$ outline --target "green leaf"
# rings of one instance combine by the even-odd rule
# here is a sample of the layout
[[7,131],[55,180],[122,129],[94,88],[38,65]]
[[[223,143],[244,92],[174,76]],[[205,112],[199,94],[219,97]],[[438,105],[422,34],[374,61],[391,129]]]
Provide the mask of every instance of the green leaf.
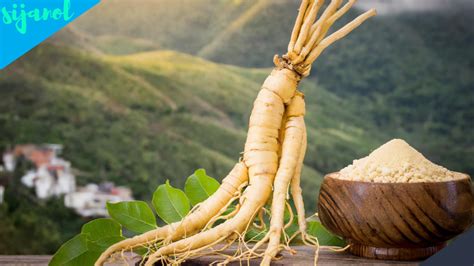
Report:
[[170,185],[168,179],[165,184],[158,187],[154,193],[153,196],[152,202],[159,217],[168,224],[182,220],[190,210],[190,205],[189,200],[186,195],[182,190],[174,188]]
[[234,211],[235,211],[236,207],[234,204],[230,204],[227,208],[222,214],[224,216],[229,214]]
[[109,215],[116,221],[125,227],[129,230],[136,233],[143,233],[152,230],[156,228],[156,220],[155,216],[153,212],[146,202],[140,201],[126,201],[128,202],[107,203],[107,207]]
[[81,234],[86,235],[88,240],[92,242],[104,250],[113,244],[122,240],[125,239],[122,235],[121,225],[117,222],[111,219],[105,218],[100,218],[92,221],[83,225],[82,229]]
[[79,266],[86,265],[93,265],[95,261],[99,258],[100,254],[113,244],[124,239],[121,232],[121,225],[111,219],[100,218],[87,223],[82,227],[81,234],[79,234],[62,245],[55,254],[49,264],[50,266],[61,265],[75,265]]
[[150,252],[150,249],[143,247],[134,247],[133,250],[133,252],[143,257],[149,252]]
[[205,200],[213,194],[218,189],[220,185],[218,181],[211,177],[207,175],[205,169],[197,169],[195,173],[187,178],[184,189],[186,194],[190,201],[193,206]]
[[320,245],[333,246],[338,246],[342,247],[346,245],[345,241],[339,237],[331,233],[318,221],[310,221],[306,224],[308,225],[308,229],[307,230],[309,234],[314,236],[318,238]]
[[94,245],[89,242],[86,235],[79,234],[62,245],[55,254],[49,263],[50,266],[66,266],[64,265],[71,266],[93,265],[102,252]]
[[247,231],[245,235],[245,240],[251,242],[257,242],[263,239],[268,232],[268,230],[264,229],[258,229],[252,226]]

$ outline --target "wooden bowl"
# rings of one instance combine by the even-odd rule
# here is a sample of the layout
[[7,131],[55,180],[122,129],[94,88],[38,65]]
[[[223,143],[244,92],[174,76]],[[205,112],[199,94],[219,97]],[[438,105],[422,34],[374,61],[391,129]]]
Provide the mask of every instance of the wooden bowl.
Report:
[[396,260],[419,260],[430,256],[444,247],[447,241],[471,227],[473,221],[474,199],[469,176],[465,179],[443,182],[409,183],[380,183],[362,182],[337,179],[338,172],[326,175],[320,189],[318,208],[320,220],[325,227],[335,234],[345,238],[350,245],[349,251],[358,256],[370,258]]

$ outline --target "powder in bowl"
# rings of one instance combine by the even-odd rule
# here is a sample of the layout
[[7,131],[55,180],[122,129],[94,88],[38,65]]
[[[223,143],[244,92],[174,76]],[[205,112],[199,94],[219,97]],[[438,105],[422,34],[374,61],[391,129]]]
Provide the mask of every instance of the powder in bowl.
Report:
[[465,174],[454,172],[433,163],[427,159],[419,152],[402,139],[393,139],[373,151],[369,156],[353,161],[353,163],[342,169],[337,176],[337,178],[346,180],[372,182],[392,183],[435,182],[450,181],[469,177]]

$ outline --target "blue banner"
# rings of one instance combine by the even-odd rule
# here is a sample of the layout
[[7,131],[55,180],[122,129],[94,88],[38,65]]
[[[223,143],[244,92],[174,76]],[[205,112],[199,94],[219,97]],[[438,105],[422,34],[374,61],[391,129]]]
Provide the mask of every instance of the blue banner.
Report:
[[97,4],[101,0],[0,0],[0,69],[2,69],[46,39],[61,29]]

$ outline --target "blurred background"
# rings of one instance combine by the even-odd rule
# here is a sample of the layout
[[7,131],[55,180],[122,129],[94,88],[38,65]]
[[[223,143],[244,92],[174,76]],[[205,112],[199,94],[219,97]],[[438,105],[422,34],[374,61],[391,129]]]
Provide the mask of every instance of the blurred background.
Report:
[[[284,54],[300,1],[292,0],[104,0],[99,5],[13,64],[0,72],[0,151],[4,157],[0,171],[0,254],[51,254],[66,240],[78,232],[81,225],[91,219],[105,214],[104,205],[107,200],[151,199],[154,189],[168,178],[173,186],[182,188],[186,178],[199,168],[205,168],[208,174],[220,180],[230,169],[243,149],[248,119],[252,104],[261,84],[272,68],[273,54]],[[314,64],[311,76],[300,85],[306,96],[309,144],[303,174],[304,195],[308,213],[315,213],[317,192],[324,174],[336,171],[394,137],[403,138],[433,161],[453,170],[474,174],[474,33],[473,2],[468,0],[398,0],[360,0],[357,6],[335,25],[335,30],[370,7],[376,7],[380,13],[346,38],[329,48]]]

